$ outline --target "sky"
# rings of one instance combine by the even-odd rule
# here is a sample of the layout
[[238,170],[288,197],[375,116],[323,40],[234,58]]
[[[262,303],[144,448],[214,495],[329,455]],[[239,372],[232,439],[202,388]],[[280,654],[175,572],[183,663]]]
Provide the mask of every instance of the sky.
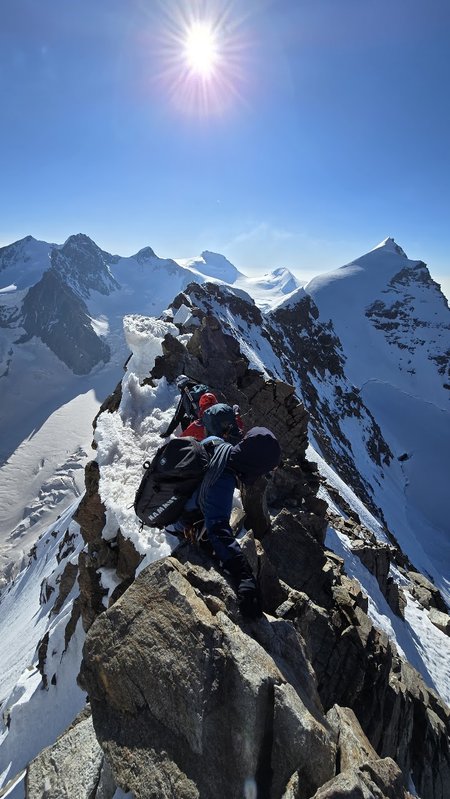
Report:
[[[411,258],[426,261],[434,278],[450,293],[450,4],[443,0],[244,0],[2,0],[0,12],[0,246],[27,235],[61,244],[72,233],[84,232],[107,251],[129,256],[148,244],[162,257],[189,258],[206,249],[222,253],[247,275],[285,266],[304,279],[351,261],[391,235]],[[207,37],[206,64],[198,59],[202,46],[192,38],[193,29]]]

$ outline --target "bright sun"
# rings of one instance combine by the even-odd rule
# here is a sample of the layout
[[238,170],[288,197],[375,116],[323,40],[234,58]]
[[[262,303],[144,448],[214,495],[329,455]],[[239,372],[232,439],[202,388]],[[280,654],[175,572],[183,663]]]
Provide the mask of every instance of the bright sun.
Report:
[[184,48],[184,54],[188,65],[191,71],[205,78],[210,77],[213,72],[218,60],[218,54],[215,34],[207,24],[197,23],[188,30]]

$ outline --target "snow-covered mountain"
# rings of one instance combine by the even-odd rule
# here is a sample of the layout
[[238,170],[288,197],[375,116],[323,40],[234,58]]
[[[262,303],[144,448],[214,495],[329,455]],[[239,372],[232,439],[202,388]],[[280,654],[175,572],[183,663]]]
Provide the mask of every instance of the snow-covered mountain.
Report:
[[179,261],[159,258],[150,246],[129,257],[113,255],[101,249],[87,235],[77,234],[69,237],[63,245],[37,241],[31,235],[0,250],[0,480],[0,584],[22,563],[34,541],[46,527],[82,491],[81,472],[90,448],[92,419],[105,396],[109,394],[120,378],[129,350],[124,338],[122,321],[125,314],[134,313],[158,316],[178,293],[192,281],[203,282],[208,279],[237,285],[243,297],[248,287],[267,309],[284,297],[298,281],[285,270],[276,270],[259,282],[246,279],[224,256],[206,251],[196,258]]
[[[11,570],[14,551],[20,560],[51,518],[80,492],[79,470],[90,444],[93,411],[119,380],[129,351],[122,333],[122,319],[127,312],[158,316],[191,281],[232,285],[231,298],[257,304],[247,314],[269,313],[272,335],[288,326],[293,340],[288,351],[280,352],[278,369],[298,386],[300,373],[304,400],[317,423],[315,434],[329,452],[337,447],[336,426],[332,417],[352,394],[355,407],[363,403],[367,431],[372,425],[367,415],[372,413],[394,458],[403,458],[399,463],[412,529],[434,527],[429,549],[439,550],[446,517],[435,497],[442,494],[447,479],[446,454],[449,435],[447,412],[448,394],[449,335],[447,303],[422,261],[409,261],[401,248],[390,238],[352,264],[318,277],[305,286],[287,270],[280,268],[259,278],[246,278],[224,256],[207,251],[197,258],[175,260],[158,258],[150,246],[127,258],[105,252],[83,233],[71,237],[62,245],[48,244],[28,237],[0,250],[0,379],[2,390],[0,417],[0,467],[3,489],[0,493],[1,569]],[[374,476],[366,473],[343,425],[360,424],[352,415],[338,422],[340,451],[335,454],[344,473],[373,492]],[[345,370],[345,385],[326,387],[335,394],[332,405],[315,384],[325,358],[333,366],[335,382]],[[300,329],[297,317],[308,324]]]
[[[436,694],[449,703],[450,622],[444,597],[449,601],[444,549],[437,558],[426,546],[434,531],[431,517],[425,537],[407,520],[404,465],[384,428],[348,375],[344,348],[331,319],[322,320],[314,298],[302,288],[284,305],[265,315],[244,294],[224,285],[191,282],[168,304],[161,320],[132,314],[123,320],[127,345],[132,354],[119,390],[95,422],[96,458],[86,470],[86,494],[48,528],[35,547],[28,564],[0,596],[0,635],[8,647],[3,661],[0,698],[4,722],[0,736],[0,771],[9,799],[38,796],[37,784],[61,793],[75,762],[87,795],[100,799],[104,751],[114,775],[108,796],[145,796],[135,786],[153,784],[165,798],[166,754],[157,753],[155,766],[142,729],[156,736],[170,720],[157,703],[174,689],[178,720],[169,755],[189,766],[188,749],[209,780],[212,766],[204,754],[205,741],[228,727],[236,737],[229,684],[235,685],[249,719],[266,693],[262,687],[275,678],[275,690],[319,692],[314,713],[322,723],[321,743],[308,744],[308,758],[318,758],[317,781],[336,778],[346,770],[322,711],[337,705],[352,708],[357,718],[351,736],[371,762],[364,773],[377,773],[377,757],[394,757],[412,794],[427,799],[443,799],[450,784],[449,713]],[[282,441],[284,462],[268,494],[273,531],[262,539],[252,557],[258,560],[267,616],[257,632],[240,626],[231,597],[212,563],[191,549],[168,579],[169,612],[162,584],[165,572],[153,570],[171,551],[176,541],[156,530],[141,529],[131,506],[145,460],[155,451],[177,403],[177,391],[172,379],[183,370],[240,403],[245,424],[269,422]],[[263,712],[241,756],[256,746],[256,763],[269,756],[274,776],[303,729],[298,705],[277,706],[270,738],[256,744],[267,725]],[[39,755],[43,746],[52,745],[84,705],[86,685],[96,672],[106,696],[91,682],[89,689],[95,729],[103,750],[93,734],[82,747],[67,735],[46,754]],[[190,659],[189,674],[197,675],[198,663],[210,662],[219,664],[214,679],[183,687],[180,664]],[[400,776],[397,788],[382,788],[384,776],[375,778],[377,788],[359,795],[404,797]],[[139,746],[130,746],[134,684],[137,691]],[[140,642],[129,670],[125,638],[135,628]],[[141,615],[160,610],[163,616],[154,616],[156,646],[147,622],[139,629]],[[266,785],[275,777],[259,767],[251,784]],[[218,696],[213,713],[199,710],[197,696],[205,703]],[[165,646],[168,660],[173,688],[165,690]],[[171,649],[172,623],[182,636],[178,649]],[[138,751],[146,752],[148,772],[134,761]],[[76,685],[86,635],[82,688]],[[111,693],[117,674],[126,699]],[[140,592],[136,605],[128,601],[130,583]],[[270,653],[274,657],[264,678],[258,674]],[[302,661],[296,636],[301,634],[308,665]],[[124,660],[110,668],[106,660],[122,652]],[[143,694],[140,680],[147,672],[153,678]],[[221,749],[221,764],[227,771],[229,752]],[[379,754],[369,752],[361,727]],[[208,637],[209,623],[217,625],[211,644]],[[236,494],[235,512],[242,515],[242,507]],[[244,528],[239,537],[250,548]],[[227,725],[220,712],[228,706]],[[309,446],[305,407],[309,412]],[[157,589],[147,581],[155,574]],[[104,628],[94,620],[108,618]],[[190,795],[180,784],[179,796]],[[194,613],[198,627],[189,627]]]
[[206,280],[199,272],[184,268],[172,260],[158,258],[149,246],[133,256],[124,258],[106,253],[84,234],[70,236],[62,246],[38,241],[29,236],[0,250],[0,479],[0,583],[15,571],[40,533],[82,490],[81,474],[92,439],[92,421],[102,401],[112,390],[121,376],[129,351],[123,335],[123,316],[127,313],[160,314],[175,295],[192,280]]

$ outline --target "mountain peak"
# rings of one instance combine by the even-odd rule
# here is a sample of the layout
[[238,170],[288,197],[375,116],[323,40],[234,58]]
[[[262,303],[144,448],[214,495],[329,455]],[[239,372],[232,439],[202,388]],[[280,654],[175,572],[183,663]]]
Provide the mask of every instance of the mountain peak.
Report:
[[64,247],[69,246],[75,244],[82,244],[92,246],[92,245],[98,248],[94,241],[86,234],[82,233],[78,233],[72,235],[68,237],[63,246]]
[[387,252],[392,252],[407,258],[407,256],[403,249],[398,245],[392,237],[388,237],[381,242],[372,249],[372,252],[379,249],[383,249]]
[[138,262],[142,262],[157,257],[154,251],[150,246],[146,246],[137,252],[135,256],[133,256]]

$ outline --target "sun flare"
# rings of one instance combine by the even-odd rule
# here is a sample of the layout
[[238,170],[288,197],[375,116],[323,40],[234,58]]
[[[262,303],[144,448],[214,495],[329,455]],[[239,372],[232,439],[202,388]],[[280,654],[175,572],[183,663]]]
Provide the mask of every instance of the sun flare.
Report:
[[[227,0],[206,4],[205,0],[172,0],[164,13],[163,24],[155,28],[158,46],[151,49],[159,60],[159,69],[154,70],[151,79],[160,89],[167,91],[172,103],[181,113],[201,117],[221,116],[230,111],[235,104],[243,101],[242,88],[247,88],[249,56],[252,46],[252,40],[248,27],[248,15],[236,14],[235,0]],[[208,8],[208,15],[200,15],[200,11]]]
[[211,76],[214,71],[218,61],[218,53],[216,37],[212,29],[206,23],[196,23],[188,30],[184,48],[184,53],[188,67],[193,72],[205,78]]

